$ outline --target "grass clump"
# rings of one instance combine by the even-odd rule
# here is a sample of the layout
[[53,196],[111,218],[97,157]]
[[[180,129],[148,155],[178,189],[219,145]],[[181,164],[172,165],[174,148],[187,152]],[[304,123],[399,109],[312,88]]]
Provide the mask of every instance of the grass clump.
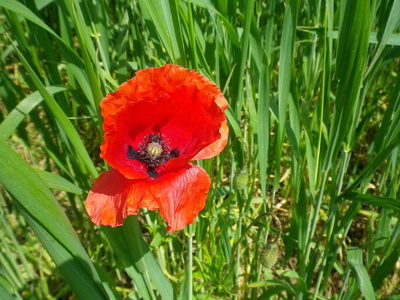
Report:
[[[400,242],[399,168],[400,118],[399,35],[400,7],[397,1],[264,1],[258,0],[156,1],[66,1],[62,0],[0,1],[0,181],[2,185],[0,203],[0,298],[35,299],[206,299],[319,299],[382,298],[400,294],[399,270]],[[94,227],[84,209],[84,201],[93,181],[106,168],[98,153],[102,135],[99,103],[107,93],[115,91],[121,83],[133,77],[135,71],[165,63],[178,64],[201,72],[220,87],[229,103],[227,115],[231,135],[227,147],[218,157],[203,162],[202,166],[211,177],[212,185],[206,205],[194,224],[180,232],[169,235],[159,214],[143,210],[138,217],[129,217],[122,228]],[[266,251],[276,262],[263,266]],[[280,239],[272,243],[281,232],[271,214],[283,224]]]

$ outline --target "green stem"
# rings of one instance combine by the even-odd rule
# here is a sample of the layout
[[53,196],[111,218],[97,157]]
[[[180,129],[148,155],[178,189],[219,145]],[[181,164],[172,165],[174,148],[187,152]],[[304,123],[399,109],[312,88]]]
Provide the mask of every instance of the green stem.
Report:
[[193,235],[189,235],[188,238],[188,266],[187,264],[188,272],[188,295],[187,299],[190,300],[192,300],[193,292],[193,276],[192,272],[193,268]]
[[[312,241],[312,239],[315,233],[316,227],[317,222],[319,218],[319,211],[321,207],[322,201],[322,197],[327,177],[327,172],[324,172],[323,175],[320,190],[318,194],[318,196],[316,206],[313,217],[309,237],[308,235],[306,250],[304,257],[303,263],[306,267],[308,261],[311,249]],[[304,275],[306,271],[304,267],[303,271],[303,275]]]
[[[236,261],[237,261],[235,270],[235,274],[234,287],[238,286],[237,285],[237,281],[239,272],[240,264],[240,244],[237,245],[236,257]],[[238,239],[241,237],[242,227],[243,212],[242,214],[243,209],[241,207],[241,211],[238,224]]]
[[282,233],[282,226],[280,221],[273,213],[267,212],[260,215],[250,223],[250,225],[246,227],[242,234],[236,243],[233,248],[231,259],[228,266],[227,270],[223,276],[221,276],[220,284],[223,284],[227,277],[231,268],[232,264],[234,260],[234,255],[237,250],[239,247],[241,240],[245,237],[248,230],[262,218],[266,216],[271,216],[274,220],[276,224],[278,231],[278,232],[275,238],[272,242],[272,243],[276,243],[279,239]]

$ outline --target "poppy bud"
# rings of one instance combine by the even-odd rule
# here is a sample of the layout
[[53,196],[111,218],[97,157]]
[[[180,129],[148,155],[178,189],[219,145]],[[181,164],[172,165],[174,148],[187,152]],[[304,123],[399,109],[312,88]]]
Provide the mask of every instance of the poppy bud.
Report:
[[234,189],[237,191],[244,189],[247,186],[248,182],[248,174],[246,166],[236,173],[234,178],[233,185]]
[[263,266],[268,269],[271,269],[277,261],[279,252],[279,249],[276,243],[267,243],[262,249],[260,253],[260,261]]

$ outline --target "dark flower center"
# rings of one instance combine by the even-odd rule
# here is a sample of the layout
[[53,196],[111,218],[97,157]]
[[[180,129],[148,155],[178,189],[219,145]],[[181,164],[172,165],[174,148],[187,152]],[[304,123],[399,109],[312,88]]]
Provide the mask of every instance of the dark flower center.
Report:
[[130,145],[128,145],[127,158],[131,160],[137,160],[142,163],[147,167],[147,174],[152,178],[159,176],[159,175],[155,168],[164,165],[169,159],[175,158],[179,156],[179,150],[176,148],[171,151],[167,141],[161,133],[157,134],[154,133],[149,136],[145,136],[142,141],[138,146],[138,150],[136,150]]

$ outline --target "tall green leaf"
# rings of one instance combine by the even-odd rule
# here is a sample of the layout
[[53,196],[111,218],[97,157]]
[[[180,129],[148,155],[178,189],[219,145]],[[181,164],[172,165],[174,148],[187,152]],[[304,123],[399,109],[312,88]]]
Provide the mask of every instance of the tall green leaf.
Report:
[[367,272],[363,264],[362,250],[358,248],[349,248],[347,252],[348,258],[348,262],[353,274],[355,277],[359,288],[365,299],[370,300],[376,299],[375,293],[369,277]]
[[[29,95],[18,104],[7,116],[0,124],[0,139],[7,140],[12,133],[18,126],[21,122],[29,113],[33,109],[42,102],[43,98],[40,93],[37,91]],[[66,88],[62,87],[46,87],[47,91],[52,95],[58,92],[66,90]]]
[[331,166],[340,148],[348,133],[348,129],[352,122],[358,122],[353,119],[353,114],[359,102],[359,96],[365,64],[367,56],[369,31],[370,33],[369,16],[370,10],[369,1],[346,1],[343,23],[340,28],[339,39],[339,45],[337,59],[337,75],[339,84],[334,106],[333,119],[329,132],[329,137],[327,153],[324,164],[324,170],[328,170]]
[[97,178],[98,174],[94,166],[92,161],[87,152],[76,130],[68,118],[48,91],[20,51],[18,49],[15,44],[11,41],[14,49],[27,71],[31,79],[42,96],[45,102],[50,109],[53,115],[65,132],[75,150],[77,155],[81,158],[92,175],[92,176]]
[[31,167],[10,148],[4,141],[0,141],[0,182],[12,197],[13,201],[20,209],[28,222],[60,270],[63,276],[77,295],[82,299],[107,299],[108,297],[103,288],[96,271],[93,265],[61,207],[45,184]]

